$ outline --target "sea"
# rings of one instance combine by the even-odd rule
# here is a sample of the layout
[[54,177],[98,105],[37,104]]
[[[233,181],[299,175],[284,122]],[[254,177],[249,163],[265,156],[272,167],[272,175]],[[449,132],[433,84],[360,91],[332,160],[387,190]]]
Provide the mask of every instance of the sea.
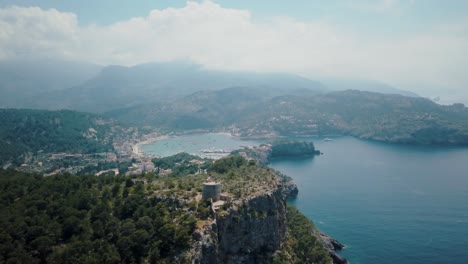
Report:
[[[319,138],[307,138],[324,154],[310,158],[298,158],[276,159],[271,162],[270,166],[293,178],[300,190],[297,198],[288,202],[298,207],[319,229],[347,246],[341,253],[351,264],[398,263],[468,263],[468,148],[440,147],[424,147],[390,144],[362,140],[351,137],[340,137],[326,140]],[[152,155],[168,156],[183,151],[194,154],[199,154],[206,149],[233,149],[264,142],[256,140],[244,141],[225,134],[199,134],[171,138],[143,146],[141,150]]]

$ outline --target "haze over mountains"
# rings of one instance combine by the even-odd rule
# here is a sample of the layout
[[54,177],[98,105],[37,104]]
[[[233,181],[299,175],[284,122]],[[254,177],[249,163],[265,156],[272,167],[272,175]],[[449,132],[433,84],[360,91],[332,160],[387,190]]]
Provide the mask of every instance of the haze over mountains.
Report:
[[3,74],[11,74],[1,80],[0,86],[3,96],[1,102],[1,107],[56,110],[65,109],[99,114],[131,126],[149,126],[170,132],[198,129],[227,131],[245,137],[259,136],[348,135],[382,141],[399,143],[468,145],[468,110],[462,104],[443,106],[410,92],[401,90],[376,81],[333,79],[318,81],[291,74],[279,73],[242,72],[210,70],[195,64],[183,62],[151,63],[138,65],[132,67],[116,66],[101,67],[91,64],[56,61],[23,60],[4,62],[1,66],[6,69]]
[[0,101],[1,108],[67,109],[100,113],[133,106],[176,99],[202,90],[218,90],[233,87],[244,87],[253,92],[257,92],[267,97],[289,94],[315,94],[333,91],[350,89],[416,96],[412,93],[400,90],[378,82],[345,80],[330,80],[320,81],[304,78],[297,75],[281,73],[235,72],[211,70],[206,69],[199,65],[183,62],[153,63],[137,65],[132,67],[116,66],[103,67],[88,63],[55,60],[23,59],[18,59],[1,62],[0,67],[0,92],[4,95]]
[[27,58],[18,58],[13,60],[0,60],[0,94],[3,94],[0,98],[0,107],[4,108],[9,107],[34,107],[30,102],[38,95],[53,91],[63,90],[80,84],[98,74],[102,67],[94,64],[82,62],[68,61],[53,59]]
[[320,82],[324,84],[329,90],[336,91],[353,90],[357,90],[375,92],[387,94],[397,94],[405,96],[415,97],[419,97],[419,95],[410,91],[408,91],[396,88],[384,83],[376,81],[366,80],[341,79],[340,79],[321,79]]
[[44,108],[65,108],[84,111],[101,112],[152,102],[159,102],[190,94],[197,91],[206,90],[217,90],[234,86],[239,86],[257,88],[267,88],[273,92],[278,92],[285,90],[307,89],[316,92],[322,92],[326,90],[322,84],[316,81],[306,79],[295,75],[239,72],[226,72],[206,70],[197,65],[182,63],[151,63],[132,67],[112,66],[106,67],[95,77],[75,87],[59,92],[51,92],[39,98],[39,104],[35,107]]

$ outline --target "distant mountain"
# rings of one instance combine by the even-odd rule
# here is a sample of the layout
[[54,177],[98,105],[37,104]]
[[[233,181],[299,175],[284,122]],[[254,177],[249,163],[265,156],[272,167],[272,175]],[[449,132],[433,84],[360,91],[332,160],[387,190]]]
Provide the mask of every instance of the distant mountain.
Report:
[[141,105],[171,101],[191,94],[198,91],[219,90],[231,87],[242,87],[254,93],[269,97],[298,94],[302,96],[306,94],[313,95],[330,91],[338,91],[351,89],[417,97],[416,94],[398,89],[379,82],[350,80],[324,80],[320,82],[291,74],[224,71],[206,69],[196,64],[181,62],[152,63],[137,65],[132,67],[116,66],[101,67],[96,65],[84,63],[28,58],[0,62],[0,92],[4,95],[0,99],[0,108],[9,108],[66,109],[99,113]]
[[386,84],[381,82],[365,80],[356,80],[334,79],[325,79],[320,81],[331,91],[335,91],[356,90],[381,93],[386,94],[397,94],[405,96],[414,97],[419,97],[419,95],[409,91],[399,89]]
[[265,97],[242,88],[231,88],[218,91],[198,92],[186,97],[162,103],[151,104],[113,111],[105,115],[133,125],[148,125],[162,128],[168,131],[194,129],[225,129],[239,136],[252,137],[271,135],[284,136],[310,136],[351,135],[362,138],[388,142],[416,144],[468,145],[468,109],[461,104],[446,106],[439,105],[427,99],[352,90],[313,95],[285,95],[273,97]]
[[35,100],[37,95],[52,91],[63,90],[82,83],[99,73],[101,67],[97,65],[79,62],[74,62],[48,59],[26,58],[19,58],[12,60],[6,60],[0,61],[0,108],[15,107],[15,108],[26,107],[30,107]]
[[210,128],[228,125],[239,118],[238,114],[244,110],[264,101],[268,98],[256,90],[241,87],[237,87],[214,91],[200,91],[187,96],[166,102],[160,102],[116,110],[105,113],[104,115],[110,118],[114,118],[124,123],[134,125],[148,125],[165,128],[182,130],[189,129],[197,129]]
[[103,69],[100,74],[82,84],[66,90],[47,93],[37,99],[33,107],[40,108],[61,109],[61,108],[95,112],[101,112],[148,103],[162,102],[204,90],[218,90],[230,87],[249,87],[249,89],[260,89],[265,92],[280,94],[304,90],[314,93],[325,92],[325,88],[321,83],[294,75],[286,74],[217,71],[204,69],[197,65],[186,63],[151,63],[132,67],[110,66]]
[[446,106],[439,105],[427,99],[395,95],[391,95],[351,90],[336,92],[308,97],[286,96],[274,98],[261,106],[256,106],[255,110],[237,123],[239,134],[246,136],[253,136],[267,131],[272,134],[292,136],[311,135],[321,136],[338,135],[351,135],[361,138],[387,142],[414,144],[468,145],[468,109],[461,104]]
[[280,89],[272,91],[267,88],[232,87],[215,91],[199,91],[187,96],[164,102],[157,102],[109,111],[103,116],[116,119],[129,125],[144,126],[148,125],[158,127],[181,130],[190,129],[202,129],[226,126],[241,119],[244,111],[252,111],[253,107],[260,105],[277,96],[289,94],[307,97],[316,94],[309,90],[291,90],[287,91]]

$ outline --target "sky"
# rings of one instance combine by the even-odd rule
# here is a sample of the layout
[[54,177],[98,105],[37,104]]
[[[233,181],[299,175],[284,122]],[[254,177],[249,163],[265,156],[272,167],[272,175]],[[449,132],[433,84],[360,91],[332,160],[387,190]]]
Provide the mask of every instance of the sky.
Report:
[[170,0],[148,1],[86,0],[74,1],[52,0],[0,0],[0,60],[29,56],[86,61],[103,65],[117,64],[129,66],[152,61],[190,61],[212,69],[294,73],[314,79],[345,79],[376,80],[429,97],[440,96],[447,101],[468,101],[468,0],[298,0],[294,1],[272,0],[212,0],[188,1]]

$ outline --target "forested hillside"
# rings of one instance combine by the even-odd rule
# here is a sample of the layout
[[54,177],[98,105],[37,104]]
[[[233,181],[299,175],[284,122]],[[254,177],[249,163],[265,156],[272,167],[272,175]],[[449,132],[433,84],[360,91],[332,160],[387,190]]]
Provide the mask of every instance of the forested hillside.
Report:
[[321,136],[336,135],[351,135],[361,138],[387,142],[414,144],[468,145],[468,109],[461,104],[449,106],[439,105],[427,99],[357,91],[343,91],[308,97],[286,96],[276,98],[262,105],[257,107],[237,123],[241,134],[247,136],[257,134],[262,131],[271,131],[277,134],[293,136],[302,135],[317,135]]
[[[232,214],[237,221],[256,223],[276,215],[290,218],[285,224],[293,231],[286,237],[285,246],[278,250],[275,263],[287,263],[288,258],[297,263],[305,263],[309,260],[319,263],[329,263],[330,259],[318,237],[314,225],[304,217],[298,218],[298,211],[291,211],[287,217],[284,211],[265,211],[264,207],[248,207],[245,202],[258,196],[271,197],[271,191],[278,191],[284,180],[269,169],[258,166],[239,157],[231,157],[219,160],[215,163],[198,160],[197,164],[205,164],[215,180],[223,182],[223,191],[232,198],[213,214],[210,201],[201,199],[201,188],[207,174],[195,175],[189,170],[177,170],[175,166],[182,166],[195,157],[187,155],[179,155],[175,157],[158,160],[157,166],[172,168],[179,173],[164,177],[153,174],[129,176],[75,176],[68,174],[47,177],[10,170],[0,170],[0,263],[191,263],[200,252],[193,249],[194,243],[200,240],[200,232],[216,223],[214,216],[220,221]],[[211,238],[205,244],[217,239],[217,234],[205,233]],[[244,228],[237,222],[233,222],[232,228]],[[273,206],[271,198],[264,206]],[[265,254],[265,250],[251,254]],[[245,186],[247,181],[252,186]]]
[[23,174],[15,171],[0,171],[1,204],[0,209],[0,262],[20,263],[142,263],[144,258],[152,263],[157,263],[187,247],[196,223],[196,217],[180,209],[175,200],[161,200],[155,196],[147,196],[153,191],[141,182],[136,184],[129,178],[116,176],[83,176],[61,175],[44,178],[38,175]]
[[111,140],[109,137],[110,123],[92,114],[82,113],[71,111],[21,110],[11,109],[0,109],[0,161],[3,163],[10,161],[16,163],[24,161],[25,155],[32,154],[39,152],[49,153],[56,152],[89,153],[105,152],[112,149]]
[[310,94],[277,96],[272,98],[240,88],[231,88],[219,91],[203,92],[165,103],[158,103],[125,109],[107,113],[107,116],[135,125],[152,125],[164,128],[168,131],[190,129],[223,129],[243,137],[260,136],[310,136],[351,135],[362,138],[395,143],[457,145],[468,145],[468,109],[461,104],[449,106],[439,105],[427,99],[358,91],[353,90],[315,95]]

